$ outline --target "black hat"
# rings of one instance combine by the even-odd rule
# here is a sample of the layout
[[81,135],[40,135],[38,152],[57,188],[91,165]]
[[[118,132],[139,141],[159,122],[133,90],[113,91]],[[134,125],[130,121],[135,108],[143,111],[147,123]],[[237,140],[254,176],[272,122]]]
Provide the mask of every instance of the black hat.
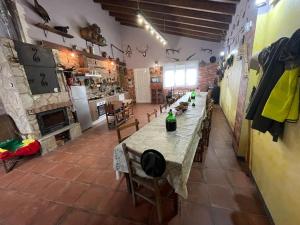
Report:
[[141,157],[141,162],[142,168],[147,175],[153,177],[161,177],[163,174],[166,168],[166,162],[164,156],[159,152],[153,149],[149,149],[149,150],[144,151]]

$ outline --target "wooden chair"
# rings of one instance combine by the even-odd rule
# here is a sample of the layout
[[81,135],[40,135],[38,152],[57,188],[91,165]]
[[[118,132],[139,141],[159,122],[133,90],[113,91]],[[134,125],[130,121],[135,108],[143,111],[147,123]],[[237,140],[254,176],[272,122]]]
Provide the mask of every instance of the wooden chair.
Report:
[[196,153],[194,158],[194,162],[202,162],[203,160],[203,154],[205,150],[208,146],[209,144],[209,140],[211,128],[211,124],[213,108],[213,102],[212,100],[208,103],[207,107],[206,118],[203,120],[201,130],[201,137],[198,144]]
[[[123,148],[126,160],[128,167],[130,184],[131,188],[132,199],[135,207],[137,203],[137,197],[139,197],[147,201],[156,207],[159,221],[161,224],[163,219],[162,210],[161,186],[162,185],[160,181],[165,179],[159,178],[151,177],[151,179],[143,178],[137,175],[136,171],[138,170],[142,170],[142,167],[140,162],[141,156],[142,155],[138,153],[129,147],[128,148],[124,142],[122,146]],[[152,197],[147,196],[143,193],[138,191],[138,189],[142,187],[148,190],[155,195]]]
[[124,137],[121,136],[121,131],[122,131],[131,127],[135,126],[137,132],[139,129],[139,122],[136,118],[135,121],[130,123],[121,125],[122,126],[117,127],[117,131],[118,139],[119,143],[123,142],[126,139],[131,135],[128,135]]
[[109,128],[113,128],[116,127],[125,122],[125,116],[124,105],[122,102],[118,101],[114,102],[109,102],[105,104],[105,111],[107,123]]
[[134,116],[133,106],[133,102],[125,104],[124,112],[126,119],[128,119],[132,116]]
[[166,110],[168,106],[168,104],[166,103],[164,104],[159,106],[160,108],[160,113],[164,112],[163,111],[164,108]]
[[157,115],[157,111],[155,108],[154,111],[150,113],[147,113],[147,118],[149,123],[151,121],[151,117],[154,116],[155,116],[156,119]]

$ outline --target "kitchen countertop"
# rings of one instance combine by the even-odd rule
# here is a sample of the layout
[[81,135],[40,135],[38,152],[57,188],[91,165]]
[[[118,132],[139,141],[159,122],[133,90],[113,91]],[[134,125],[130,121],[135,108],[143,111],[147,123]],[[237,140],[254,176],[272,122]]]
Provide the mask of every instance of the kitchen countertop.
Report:
[[90,102],[97,101],[95,102],[99,101],[102,101],[107,99],[108,98],[118,97],[119,95],[128,93],[129,92],[124,92],[122,93],[115,94],[113,95],[109,95],[101,98],[95,99],[91,99],[87,100]]

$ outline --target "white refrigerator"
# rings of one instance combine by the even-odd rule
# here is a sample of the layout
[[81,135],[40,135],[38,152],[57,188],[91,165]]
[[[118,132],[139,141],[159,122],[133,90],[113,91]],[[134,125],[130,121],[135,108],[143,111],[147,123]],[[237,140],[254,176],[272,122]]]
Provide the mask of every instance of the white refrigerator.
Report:
[[82,131],[83,131],[91,127],[92,125],[92,120],[89,107],[88,100],[86,92],[86,87],[84,86],[71,86],[71,92],[72,100],[74,107],[76,111],[77,117],[81,127]]

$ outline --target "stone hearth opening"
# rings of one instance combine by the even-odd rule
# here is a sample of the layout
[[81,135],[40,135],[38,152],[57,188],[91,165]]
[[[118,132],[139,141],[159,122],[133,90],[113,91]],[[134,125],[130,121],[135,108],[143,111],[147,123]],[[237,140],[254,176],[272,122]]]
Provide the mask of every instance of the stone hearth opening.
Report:
[[69,125],[69,121],[67,112],[66,108],[60,108],[52,110],[51,110],[39,113],[37,113],[37,118],[39,127],[42,135],[45,135],[60,129],[68,125]]

